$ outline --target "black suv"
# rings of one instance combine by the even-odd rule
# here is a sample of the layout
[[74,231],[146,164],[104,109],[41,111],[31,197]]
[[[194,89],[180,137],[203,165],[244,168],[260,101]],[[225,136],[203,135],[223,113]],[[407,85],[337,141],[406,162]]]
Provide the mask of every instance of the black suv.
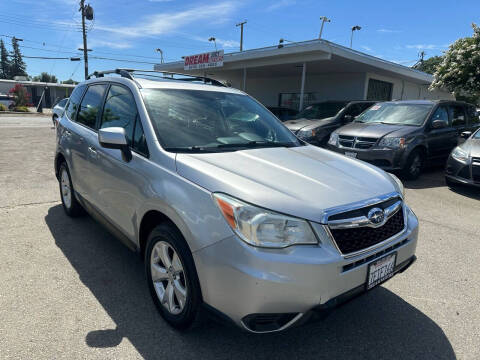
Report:
[[436,101],[422,100],[413,101],[395,101],[376,104],[355,119],[355,121],[333,132],[328,142],[330,149],[373,164],[387,171],[400,171],[405,178],[414,179],[419,176],[424,165],[436,161],[445,161],[452,149],[456,147],[463,131],[473,131],[480,127],[479,118],[473,105],[462,102],[441,100]]
[[284,122],[285,125],[299,138],[311,144],[319,146],[325,146],[330,136],[331,132],[345,124],[350,122],[357,116],[369,107],[376,103],[375,101],[360,101],[326,101],[313,104],[307,107],[298,114],[294,120]]

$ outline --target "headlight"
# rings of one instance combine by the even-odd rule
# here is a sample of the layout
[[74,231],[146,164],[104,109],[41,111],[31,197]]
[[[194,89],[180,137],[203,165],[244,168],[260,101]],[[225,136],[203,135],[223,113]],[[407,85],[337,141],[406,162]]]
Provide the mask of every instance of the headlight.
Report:
[[381,147],[385,147],[395,149],[402,148],[405,146],[406,140],[405,138],[393,137],[384,137],[379,141],[378,146]]
[[388,173],[391,177],[396,183],[398,188],[398,192],[402,194],[402,196],[403,198],[405,194],[404,187],[404,186],[400,179],[395,175],[391,173]]
[[298,138],[305,140],[305,139],[309,139],[315,137],[316,133],[316,130],[314,129],[312,130],[299,130],[297,134],[296,134]]
[[452,152],[451,156],[456,160],[463,163],[468,163],[469,157],[468,158],[468,153],[459,147],[456,147]]
[[283,248],[295,244],[318,244],[317,239],[310,225],[307,221],[278,213],[251,205],[224,194],[217,193],[213,195],[214,199],[227,222],[236,234],[244,241],[253,246],[272,248]]
[[338,138],[339,138],[337,133],[333,132],[330,136],[329,141],[328,139],[328,143],[329,145],[338,146]]

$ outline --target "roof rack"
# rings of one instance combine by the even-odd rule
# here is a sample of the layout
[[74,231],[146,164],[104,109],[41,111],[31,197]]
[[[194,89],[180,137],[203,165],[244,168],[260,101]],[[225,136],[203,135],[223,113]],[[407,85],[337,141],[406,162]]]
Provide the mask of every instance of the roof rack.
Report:
[[166,79],[170,79],[184,81],[192,81],[190,82],[200,81],[206,84],[217,86],[226,87],[226,85],[217,80],[207,77],[200,76],[182,73],[163,71],[151,70],[135,69],[117,68],[117,69],[101,71],[96,71],[89,75],[88,79],[92,78],[92,76],[99,78],[104,77],[104,75],[113,74],[117,74],[123,77],[127,78],[131,80],[135,80],[134,74],[136,74],[140,76],[152,78]]

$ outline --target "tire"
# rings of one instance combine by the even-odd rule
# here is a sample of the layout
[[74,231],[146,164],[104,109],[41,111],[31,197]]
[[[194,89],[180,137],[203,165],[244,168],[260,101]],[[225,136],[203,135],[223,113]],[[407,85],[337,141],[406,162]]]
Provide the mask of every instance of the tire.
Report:
[[445,176],[445,181],[447,186],[451,188],[456,188],[460,186],[461,185],[453,181],[446,177]]
[[76,217],[84,215],[85,211],[78,201],[75,196],[74,189],[72,183],[71,178],[67,164],[64,162],[62,162],[59,168],[59,185],[60,195],[62,203],[64,210],[68,216],[72,217]]
[[[153,301],[164,320],[174,328],[178,330],[188,330],[199,323],[200,307],[202,300],[200,287],[197,274],[192,255],[183,237],[175,227],[166,222],[155,227],[151,232],[148,238],[145,254],[145,267],[148,285]],[[171,297],[167,296],[167,292],[171,294]],[[174,259],[176,254],[178,260]]]
[[52,117],[53,124],[56,129],[57,125],[58,117],[55,113]]
[[402,175],[405,179],[409,180],[413,180],[417,179],[420,175],[423,169],[424,165],[425,157],[422,151],[418,150],[414,150],[409,156],[403,169],[402,170]]

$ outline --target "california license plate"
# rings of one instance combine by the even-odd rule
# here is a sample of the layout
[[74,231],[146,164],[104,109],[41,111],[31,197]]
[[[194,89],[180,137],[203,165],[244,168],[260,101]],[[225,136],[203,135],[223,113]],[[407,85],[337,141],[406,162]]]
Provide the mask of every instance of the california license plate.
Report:
[[387,280],[394,275],[394,271],[396,260],[397,253],[394,253],[377,260],[370,264],[368,268],[367,279],[367,290],[372,288],[378,285]]
[[345,156],[347,156],[352,158],[356,158],[357,157],[357,153],[355,152],[347,152],[349,151],[345,152]]

